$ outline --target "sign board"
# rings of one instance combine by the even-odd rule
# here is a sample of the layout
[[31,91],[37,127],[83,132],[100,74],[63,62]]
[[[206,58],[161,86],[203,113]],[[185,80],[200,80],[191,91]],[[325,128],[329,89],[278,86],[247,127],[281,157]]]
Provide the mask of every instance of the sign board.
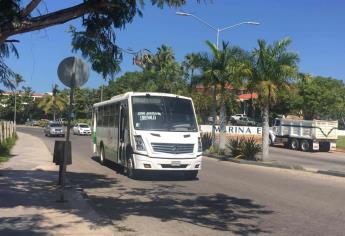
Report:
[[[226,133],[228,134],[247,135],[262,135],[262,127],[241,126],[240,126],[226,126]],[[200,125],[199,128],[200,132],[205,133],[211,133],[212,131],[212,125]],[[218,133],[220,132],[220,128],[219,126],[215,126],[215,132]]]
[[86,83],[89,77],[89,69],[86,63],[84,63],[82,59],[75,57],[68,57],[61,61],[61,62],[58,67],[58,76],[61,82],[65,85],[70,88],[76,88],[80,87]]

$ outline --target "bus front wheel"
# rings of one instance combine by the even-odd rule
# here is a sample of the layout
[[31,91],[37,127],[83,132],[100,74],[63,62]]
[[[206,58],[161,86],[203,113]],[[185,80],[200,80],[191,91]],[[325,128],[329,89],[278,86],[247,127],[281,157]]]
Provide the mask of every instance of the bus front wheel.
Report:
[[133,158],[132,159],[131,157],[127,159],[126,169],[126,173],[129,178],[134,179],[137,177],[137,170],[135,170],[135,168]]

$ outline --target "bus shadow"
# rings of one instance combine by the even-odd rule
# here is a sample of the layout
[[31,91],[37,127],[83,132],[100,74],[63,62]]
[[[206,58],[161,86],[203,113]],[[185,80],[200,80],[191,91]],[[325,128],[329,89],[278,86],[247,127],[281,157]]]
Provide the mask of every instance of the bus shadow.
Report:
[[[113,226],[116,230],[124,232],[141,232],[137,225],[129,223],[124,229],[124,221],[130,218],[139,217],[150,222],[155,219],[151,229],[146,230],[159,232],[164,227],[171,232],[176,232],[176,221],[187,225],[183,227],[197,227],[199,232],[203,228],[217,232],[221,231],[244,235],[270,233],[268,229],[261,226],[264,217],[274,212],[248,198],[240,198],[222,193],[196,193],[187,189],[184,185],[173,183],[158,183],[134,185],[130,181],[126,184],[115,178],[110,178],[106,175],[91,173],[68,172],[67,177],[72,184],[71,188],[66,188],[68,203],[62,205],[56,202],[59,191],[55,184],[57,176],[56,171],[10,170],[1,170],[0,185],[0,235],[8,235],[13,233],[18,235],[24,232],[28,235],[33,235],[37,232],[43,232],[45,236],[54,230],[61,230],[66,227],[74,228],[76,223],[74,220],[65,222],[62,218],[54,219],[45,214],[39,215],[40,211],[49,212],[56,212],[56,214],[76,216],[82,222],[89,222],[97,226]],[[86,199],[101,217],[96,217],[88,211],[78,193],[79,186],[84,194]],[[28,209],[24,220],[21,214],[10,214],[10,209],[14,212]],[[164,222],[170,222],[167,226]]]

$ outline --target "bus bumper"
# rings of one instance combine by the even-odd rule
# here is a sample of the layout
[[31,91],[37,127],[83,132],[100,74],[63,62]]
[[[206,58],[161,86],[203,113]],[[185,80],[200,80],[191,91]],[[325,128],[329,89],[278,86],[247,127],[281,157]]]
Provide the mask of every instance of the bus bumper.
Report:
[[134,163],[136,169],[145,170],[165,170],[169,171],[174,170],[174,171],[197,170],[201,170],[202,155],[197,157],[192,159],[174,158],[175,159],[169,158],[153,158],[146,156],[138,154],[133,154]]

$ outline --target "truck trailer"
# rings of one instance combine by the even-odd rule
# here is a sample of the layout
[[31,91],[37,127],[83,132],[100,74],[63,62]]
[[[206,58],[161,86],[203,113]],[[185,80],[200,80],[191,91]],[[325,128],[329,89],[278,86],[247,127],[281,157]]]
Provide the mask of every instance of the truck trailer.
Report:
[[293,150],[312,151],[323,151],[327,152],[331,150],[336,150],[337,131],[338,127],[338,121],[318,120],[304,120],[282,119],[275,119],[272,129],[270,130],[269,139],[271,145],[278,143],[283,143],[285,148],[289,148]]

